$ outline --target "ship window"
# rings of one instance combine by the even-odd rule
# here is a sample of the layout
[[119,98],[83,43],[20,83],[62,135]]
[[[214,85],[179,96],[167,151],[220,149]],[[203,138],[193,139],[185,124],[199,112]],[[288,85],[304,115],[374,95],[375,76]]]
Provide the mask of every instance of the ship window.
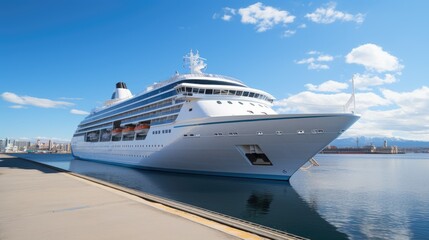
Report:
[[186,92],[192,92],[192,88],[188,87],[186,87]]
[[206,92],[204,93],[209,94],[213,94],[213,89],[206,89]]
[[192,90],[193,93],[198,93],[199,89],[197,88],[193,88],[193,92]]
[[232,102],[230,101],[226,101],[230,104],[232,104]]
[[250,92],[249,95],[249,97],[254,97],[254,94],[256,93]]
[[236,94],[237,96],[241,96],[243,92],[244,91],[236,91]]
[[198,91],[199,94],[204,94],[205,89],[199,89],[199,93]]
[[254,98],[259,98],[259,94],[255,93]]
[[243,92],[243,96],[247,97],[249,94],[249,92],[245,92],[247,91]]
[[221,101],[217,101],[218,104],[222,104]]
[[237,102],[242,105],[244,104],[241,102]]
[[228,94],[228,90],[222,90],[221,93],[221,95],[227,95]]
[[213,94],[218,95],[220,94],[220,90],[218,89],[214,89],[214,90]]
[[189,108],[189,112],[190,112],[194,109],[191,108]]
[[229,94],[227,95],[235,95],[236,91],[234,90],[229,90]]

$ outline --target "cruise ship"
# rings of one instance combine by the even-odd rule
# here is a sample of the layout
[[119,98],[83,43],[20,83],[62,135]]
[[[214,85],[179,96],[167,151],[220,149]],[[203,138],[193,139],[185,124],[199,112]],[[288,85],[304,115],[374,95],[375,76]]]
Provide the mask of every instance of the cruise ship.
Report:
[[226,76],[203,73],[207,66],[199,54],[191,52],[184,57],[185,65],[190,68],[190,73],[184,74],[177,73],[168,80],[151,85],[139,94],[133,95],[123,82],[117,83],[111,99],[106,101],[103,106],[95,109],[80,123],[72,139],[72,153],[74,158],[145,169],[200,174],[266,179],[287,180],[304,164],[352,125],[360,117],[353,113],[311,114],[278,114],[272,109],[274,97],[267,92],[249,87],[239,80]]

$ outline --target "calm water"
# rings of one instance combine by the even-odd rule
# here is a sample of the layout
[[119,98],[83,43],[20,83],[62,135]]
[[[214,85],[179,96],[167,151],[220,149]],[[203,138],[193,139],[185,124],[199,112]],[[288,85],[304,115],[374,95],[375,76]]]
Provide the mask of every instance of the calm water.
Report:
[[192,175],[166,173],[133,169],[84,161],[75,160],[69,155],[19,154],[18,156],[51,165],[139,190],[201,207],[313,239],[429,239],[429,154],[381,155],[319,155],[315,157],[321,166],[299,171],[292,177],[290,184],[286,182]]

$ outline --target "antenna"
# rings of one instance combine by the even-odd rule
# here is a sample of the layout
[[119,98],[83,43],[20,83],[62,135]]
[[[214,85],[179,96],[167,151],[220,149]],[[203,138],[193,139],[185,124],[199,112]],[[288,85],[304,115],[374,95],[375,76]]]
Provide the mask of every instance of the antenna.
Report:
[[357,111],[356,110],[356,106],[355,93],[355,87],[354,83],[355,73],[352,78],[352,94],[354,107],[353,108],[353,112]]
[[355,93],[355,89],[354,82],[355,75],[353,75],[351,82],[352,80],[352,94],[348,101],[347,102],[344,106],[344,111],[346,112],[349,108],[352,102],[353,102],[353,108],[352,113],[355,113],[356,109]]
[[204,63],[204,59],[205,61],[206,59],[200,57],[198,51],[194,54],[192,50],[189,51],[191,52],[183,57],[184,63],[184,67],[186,68],[187,66],[190,70],[190,73],[193,74],[198,73],[196,74],[201,74],[202,72],[203,69],[204,71],[207,67],[207,64]]

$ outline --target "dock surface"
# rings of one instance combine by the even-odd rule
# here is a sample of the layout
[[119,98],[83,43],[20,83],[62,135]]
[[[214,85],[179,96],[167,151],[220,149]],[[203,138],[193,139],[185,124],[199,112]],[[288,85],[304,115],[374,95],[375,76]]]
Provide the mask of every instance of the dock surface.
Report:
[[74,176],[65,172],[61,172],[43,165],[0,153],[0,240],[31,239],[92,239],[202,239],[206,240],[215,239],[262,239],[260,236],[193,215],[158,203],[148,201],[133,195]]

